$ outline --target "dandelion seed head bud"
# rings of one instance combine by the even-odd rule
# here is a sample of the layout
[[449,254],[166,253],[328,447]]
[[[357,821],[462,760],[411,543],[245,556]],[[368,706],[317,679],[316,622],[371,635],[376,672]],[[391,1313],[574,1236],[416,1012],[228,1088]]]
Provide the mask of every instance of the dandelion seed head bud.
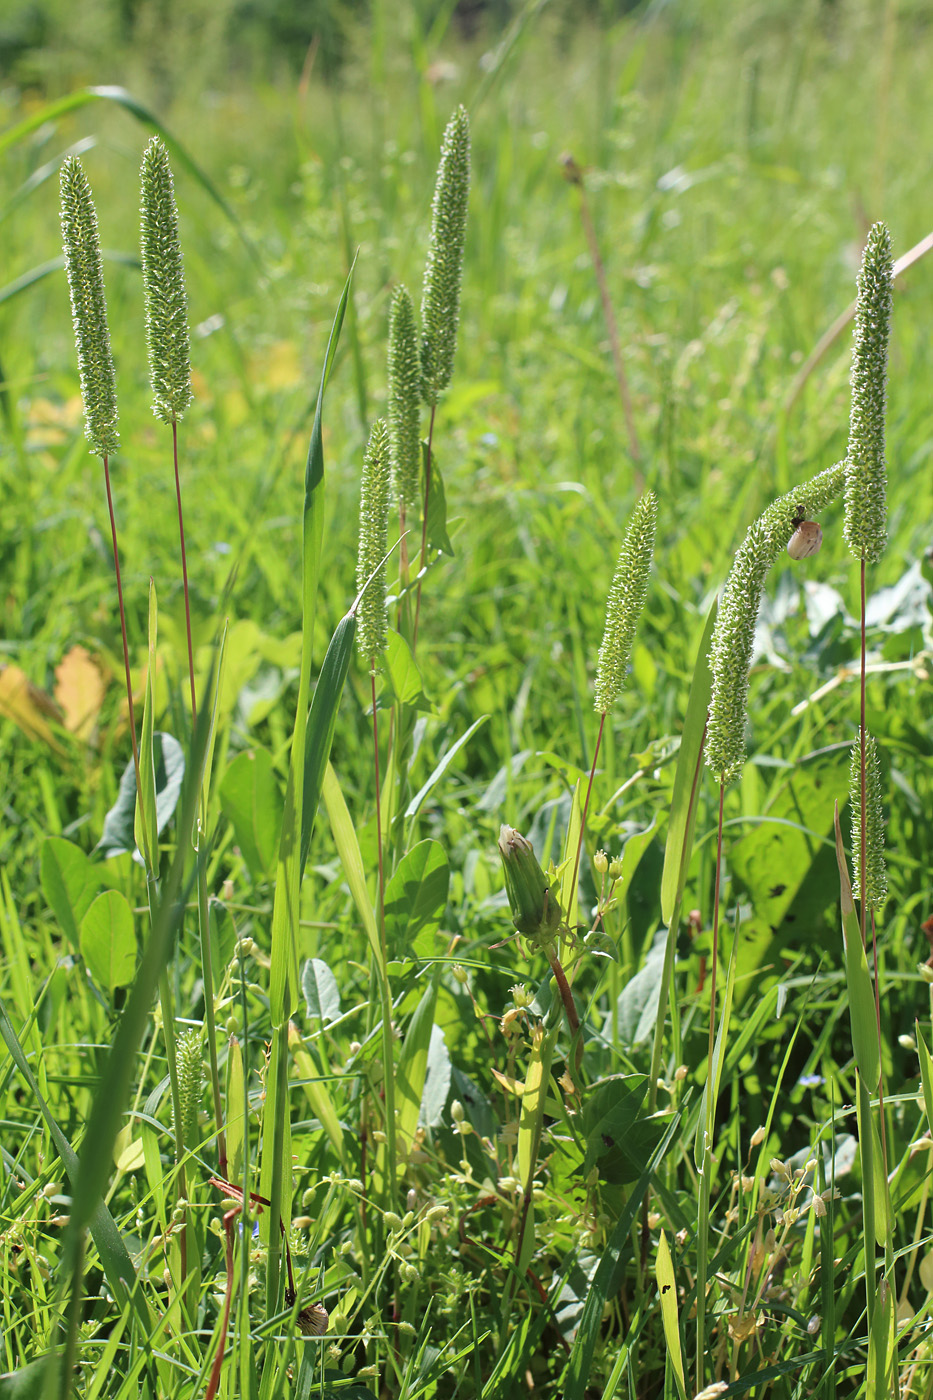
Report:
[[561,910],[556,891],[549,883],[536,859],[532,845],[523,835],[513,828],[502,825],[498,843],[502,863],[507,894],[515,928],[530,940],[543,944],[552,939],[561,922]]

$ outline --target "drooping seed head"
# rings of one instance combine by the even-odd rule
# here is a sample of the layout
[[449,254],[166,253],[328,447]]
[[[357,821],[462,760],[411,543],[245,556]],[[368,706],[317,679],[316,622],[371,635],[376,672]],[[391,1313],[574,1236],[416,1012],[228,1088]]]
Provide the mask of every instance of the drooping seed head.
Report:
[[150,378],[153,395],[153,413],[167,425],[181,418],[192,400],[187,297],[172,174],[166,148],[160,138],[154,136],[145,151],[141,169],[141,251]]
[[728,784],[738,776],[745,759],[745,732],[750,665],[761,596],[768,573],[778,554],[788,546],[803,517],[819,514],[844,487],[845,463],[839,463],[774,501],[750,528],[736,555],[723,591],[709,655],[713,680],[705,749],[706,762],[716,777]]
[[637,502],[620,550],[616,569],[607,599],[605,629],[598,657],[595,693],[595,707],[598,713],[606,714],[623,689],[637,625],[647,597],[648,583],[656,533],[657,499],[649,490]]
[[85,411],[85,432],[93,453],[104,458],[114,452],[118,446],[116,386],[107,317],[103,270],[97,219],[90,187],[80,161],[70,156],[62,165],[60,180],[61,192],[61,219],[65,265],[70,294],[82,397]]
[[377,420],[373,426],[365,454],[361,484],[359,548],[357,566],[357,587],[363,591],[358,613],[357,642],[361,656],[371,664],[385,649],[387,637],[386,570],[387,527],[390,490],[389,432],[383,420]]
[[466,110],[461,105],[450,120],[444,134],[432,208],[432,224],[422,290],[421,392],[425,401],[433,406],[450,383],[456,347],[470,173],[470,141],[469,120]]
[[890,234],[883,223],[875,223],[869,234],[858,279],[851,373],[851,415],[846,470],[845,516],[844,537],[853,555],[872,563],[881,557],[886,543],[886,482],[885,437],[887,358],[892,308],[893,269]]

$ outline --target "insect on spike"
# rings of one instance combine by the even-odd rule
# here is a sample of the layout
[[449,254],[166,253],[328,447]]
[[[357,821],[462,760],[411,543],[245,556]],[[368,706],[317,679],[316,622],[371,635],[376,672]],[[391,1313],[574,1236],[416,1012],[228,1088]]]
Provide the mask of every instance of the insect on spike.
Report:
[[[329,1321],[329,1315],[326,1309],[318,1304],[312,1304],[298,1311],[296,1318],[297,1325],[301,1334],[307,1336],[321,1336],[326,1333]],[[285,1293],[285,1302],[287,1307],[294,1307],[296,1294],[288,1288]]]
[[822,531],[820,526],[817,522],[809,520],[801,520],[798,524],[787,545],[787,551],[792,559],[799,560],[815,554],[819,551],[822,543]]

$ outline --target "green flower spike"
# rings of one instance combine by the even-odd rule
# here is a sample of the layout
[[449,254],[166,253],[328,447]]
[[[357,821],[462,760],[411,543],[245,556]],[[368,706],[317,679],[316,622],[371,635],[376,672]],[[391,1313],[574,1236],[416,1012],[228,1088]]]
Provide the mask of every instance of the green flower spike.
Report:
[[68,157],[61,168],[61,219],[65,264],[70,293],[82,396],[86,421],[85,432],[93,453],[104,458],[116,450],[118,443],[116,389],[107,318],[103,271],[97,219],[89,184],[77,157]]
[[150,380],[154,398],[153,413],[168,426],[182,418],[192,399],[187,298],[172,175],[166,148],[158,137],[153,137],[145,151],[141,171],[141,254],[145,302]]
[[887,354],[891,318],[893,271],[890,234],[883,223],[875,223],[869,234],[859,275],[851,372],[851,419],[846,467],[844,536],[852,554],[869,562],[877,561],[884,551],[886,540],[886,498],[885,429]]
[[433,407],[451,380],[456,346],[470,171],[470,144],[469,119],[462,105],[449,121],[444,134],[432,208],[432,224],[422,291],[421,393],[425,401]]
[[845,463],[839,463],[774,501],[752,525],[736,555],[723,592],[709,656],[712,673],[712,691],[706,741],[706,763],[726,785],[737,777],[745,760],[745,731],[750,666],[761,596],[771,566],[794,534],[798,518],[815,516],[842,491],[845,477]]
[[[881,773],[876,741],[872,735],[866,733],[865,765],[866,777],[866,837],[865,882],[867,903],[872,908],[881,908],[887,897],[887,881],[884,857],[884,827],[882,810]],[[852,819],[852,844],[853,896],[861,900],[861,755],[860,742],[857,738],[852,747],[850,782],[850,799]]]
[[373,425],[364,459],[361,487],[359,548],[357,567],[357,588],[364,591],[359,605],[357,639],[360,654],[370,663],[385,650],[387,635],[386,578],[387,523],[390,489],[389,437],[385,421],[379,419]]
[[595,710],[601,714],[607,713],[623,689],[638,620],[645,604],[656,531],[657,499],[649,490],[638,500],[622,544],[614,577],[608,594],[604,634],[598,657],[595,697]]
[[388,419],[391,463],[396,493],[401,507],[414,506],[418,498],[418,476],[420,449],[419,421],[420,415],[420,365],[415,317],[411,296],[403,285],[395,290],[390,310],[388,350]]
[[204,1080],[204,1068],[200,1032],[190,1029],[179,1038],[177,1045],[177,1063],[183,1135],[183,1140],[188,1147],[193,1147],[199,1141],[198,1130],[198,1116],[203,1096]]
[[508,899],[515,929],[538,946],[550,943],[561,923],[561,909],[556,891],[549,883],[535,856],[531,843],[518,830],[502,824],[498,841]]

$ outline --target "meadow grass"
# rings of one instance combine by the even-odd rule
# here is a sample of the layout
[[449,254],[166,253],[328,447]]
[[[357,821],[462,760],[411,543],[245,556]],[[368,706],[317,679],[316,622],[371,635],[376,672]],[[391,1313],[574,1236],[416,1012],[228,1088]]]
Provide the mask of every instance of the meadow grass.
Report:
[[[849,333],[838,339],[791,402],[799,365],[853,294],[868,225],[883,218],[899,257],[933,226],[921,162],[928,41],[924,16],[895,8],[648,6],[599,30],[533,7],[500,39],[424,38],[412,8],[407,44],[361,29],[338,81],[200,87],[195,55],[181,53],[173,103],[128,57],[89,64],[88,83],[127,81],[136,101],[156,105],[174,171],[189,302],[194,401],[177,429],[188,551],[192,678],[169,436],[151,414],[136,222],[144,124],[107,96],[43,121],[45,97],[6,89],[0,351],[4,517],[0,927],[3,932],[3,1370],[60,1352],[65,1364],[35,1383],[88,1395],[303,1394],[485,1396],[692,1395],[714,1382],[756,1396],[928,1395],[930,1036],[930,669],[929,268],[922,262],[895,283],[887,417],[888,548],[867,574],[865,712],[859,709],[860,585],[844,545],[842,501],[823,510],[820,555],[772,563],[754,639],[745,755],[724,791],[700,771],[712,606],[748,530],[774,500],[847,456]],[[472,175],[454,375],[432,419],[430,456],[447,497],[424,579],[414,583],[421,536],[387,574],[407,587],[384,663],[351,662],[361,470],[373,421],[389,413],[385,347],[392,294],[404,282],[418,307],[443,127],[462,100],[469,113]],[[142,754],[150,727],[175,737],[189,765],[147,880],[132,858],[134,780],[104,852],[96,848],[132,752],[103,481],[87,451],[63,274],[29,275],[59,255],[58,167],[76,142],[97,202],[120,414],[120,445],[110,459]],[[832,805],[845,806],[859,724],[878,742],[889,892],[867,960],[837,859]],[[624,690],[599,733],[592,688],[614,562],[642,487],[658,498],[654,565]],[[529,838],[549,890],[547,907],[514,932],[496,841],[503,823]],[[168,786],[175,750],[162,739],[151,782]],[[612,344],[619,334],[639,458]],[[428,63],[453,57],[454,76],[431,82]],[[331,1315],[324,1342],[310,1337],[321,1303]],[[607,319],[595,240],[618,332]]]

